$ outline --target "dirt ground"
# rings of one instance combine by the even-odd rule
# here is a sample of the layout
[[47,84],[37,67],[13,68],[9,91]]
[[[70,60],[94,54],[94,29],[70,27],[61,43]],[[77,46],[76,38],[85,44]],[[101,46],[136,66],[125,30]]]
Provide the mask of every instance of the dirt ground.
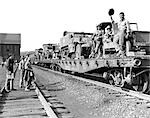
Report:
[[38,69],[34,69],[37,79],[37,80],[40,84],[40,86],[43,86],[43,89],[47,89],[50,93],[50,94],[55,95],[59,98],[60,101],[64,103],[71,113],[73,113],[75,118],[149,118],[150,114],[150,107],[147,106],[139,101],[139,99],[136,100],[129,97],[130,98],[125,98],[125,96],[119,97],[117,96],[119,95],[112,95],[110,90],[100,88],[90,84],[81,82],[73,79],[74,78],[68,77],[60,76],[56,74],[48,73],[50,72],[40,70]]

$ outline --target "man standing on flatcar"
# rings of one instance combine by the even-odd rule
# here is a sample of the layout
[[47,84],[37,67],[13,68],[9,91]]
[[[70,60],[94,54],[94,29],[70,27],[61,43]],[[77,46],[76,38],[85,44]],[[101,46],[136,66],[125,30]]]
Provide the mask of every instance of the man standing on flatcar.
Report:
[[[114,42],[117,43],[119,42],[120,50],[118,54],[118,56],[122,54],[125,47],[124,45],[125,41],[125,38],[126,40],[129,36],[130,30],[129,20],[128,22],[125,18],[124,12],[120,12],[119,17],[120,17],[120,21],[118,23],[118,31],[116,35],[114,37]],[[111,16],[112,24],[114,24],[114,20],[112,18]]]
[[97,26],[96,32],[94,33],[92,37],[93,43],[92,51],[89,57],[90,57],[90,58],[94,56],[95,57],[98,59],[98,58],[102,56],[102,44],[103,46],[102,42],[102,38],[104,34],[104,32],[101,27],[102,26]]
[[68,56],[70,59],[74,59],[75,57],[75,46],[73,36],[71,34],[70,39],[71,40],[68,46],[69,50],[69,52]]

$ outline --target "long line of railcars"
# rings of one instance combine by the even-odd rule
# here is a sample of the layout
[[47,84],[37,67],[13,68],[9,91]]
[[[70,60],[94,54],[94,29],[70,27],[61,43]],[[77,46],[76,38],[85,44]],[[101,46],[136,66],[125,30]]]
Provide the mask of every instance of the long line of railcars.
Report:
[[[50,68],[57,71],[65,72],[67,71],[77,73],[83,73],[98,74],[102,76],[104,80],[105,80],[110,84],[111,84],[122,87],[126,85],[131,86],[134,90],[146,93],[150,93],[150,32],[146,31],[132,30],[131,35],[125,44],[126,46],[126,56],[117,56],[117,54],[113,49],[113,45],[112,45],[108,48],[106,48],[102,47],[103,53],[102,57],[96,58],[89,58],[89,56],[92,50],[91,45],[90,47],[91,38],[93,35],[93,33],[75,32],[64,32],[64,34],[60,42],[60,50],[55,53],[52,51],[55,56],[55,58],[43,58],[39,60],[38,60],[36,64],[42,66]],[[82,58],[76,58],[76,53],[72,53],[72,54],[73,55],[68,57],[69,49],[69,45],[71,41],[75,41],[73,42],[80,47],[80,57]],[[112,24],[109,22],[102,22],[96,27],[100,27],[103,29]],[[136,23],[132,23],[129,25],[137,25]]]

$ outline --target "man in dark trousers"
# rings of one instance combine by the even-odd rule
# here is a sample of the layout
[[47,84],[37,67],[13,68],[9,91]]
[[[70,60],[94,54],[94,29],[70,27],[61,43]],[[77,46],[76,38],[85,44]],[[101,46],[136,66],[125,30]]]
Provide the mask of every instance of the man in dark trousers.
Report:
[[13,87],[14,75],[14,56],[13,55],[9,55],[8,59],[6,59],[5,68],[6,66],[6,77],[5,88],[6,92],[8,92],[14,89]]
[[[122,52],[124,52],[124,48],[126,48],[124,44],[125,43],[125,39],[128,39],[130,32],[130,25],[129,21],[125,19],[125,15],[124,12],[120,12],[119,16],[120,18],[119,22],[117,23],[118,27],[118,31],[117,34],[114,35],[114,37],[113,42],[117,44],[119,41],[120,50],[117,55],[117,56],[125,54]],[[113,26],[115,23],[113,19],[112,20],[112,16],[111,18]]]
[[29,56],[27,56],[25,60],[26,60],[25,65],[24,69],[25,68],[24,78],[25,82],[25,91],[30,91],[30,88],[32,84],[32,81],[34,81],[34,75],[33,70],[31,66],[31,60]]
[[19,86],[21,89],[24,85],[24,79],[23,81],[25,70],[25,58],[26,57],[22,56],[20,61],[19,64],[18,68],[20,71],[20,77]]

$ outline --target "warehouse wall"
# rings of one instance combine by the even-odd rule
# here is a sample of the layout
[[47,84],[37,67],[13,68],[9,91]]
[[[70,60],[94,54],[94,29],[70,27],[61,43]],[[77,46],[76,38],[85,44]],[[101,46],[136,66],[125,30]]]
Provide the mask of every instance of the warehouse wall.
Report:
[[13,54],[16,60],[19,60],[20,56],[20,45],[18,44],[0,44],[0,54],[1,60],[2,58],[4,62],[6,58],[7,59],[9,54]]

